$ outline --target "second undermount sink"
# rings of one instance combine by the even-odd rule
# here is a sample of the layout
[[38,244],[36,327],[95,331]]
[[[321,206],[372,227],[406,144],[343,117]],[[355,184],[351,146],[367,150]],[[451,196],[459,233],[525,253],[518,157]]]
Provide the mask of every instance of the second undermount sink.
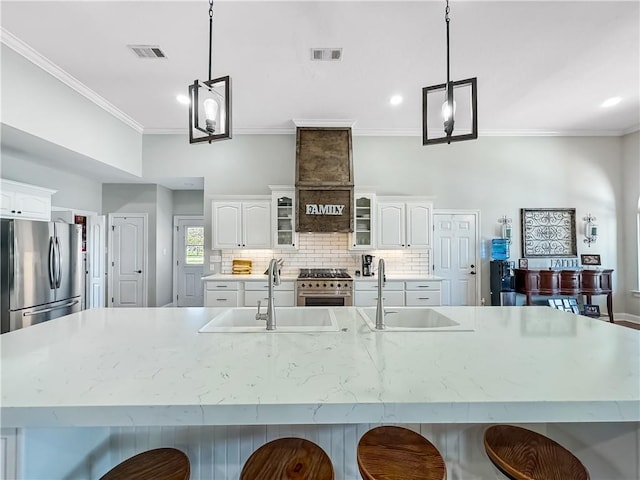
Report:
[[376,307],[370,307],[368,308],[358,308],[359,313],[371,330],[378,331],[467,331],[474,330],[473,326],[465,323],[460,323],[431,308],[419,307],[389,307],[385,308],[385,330],[379,330],[375,329]]
[[[278,307],[276,311],[276,329],[269,332],[291,333],[295,332],[302,333],[327,332],[334,332],[339,330],[334,312],[330,308],[307,307]],[[200,333],[252,333],[267,332],[265,321],[259,321],[255,319],[257,308],[244,307],[224,310],[199,330]]]

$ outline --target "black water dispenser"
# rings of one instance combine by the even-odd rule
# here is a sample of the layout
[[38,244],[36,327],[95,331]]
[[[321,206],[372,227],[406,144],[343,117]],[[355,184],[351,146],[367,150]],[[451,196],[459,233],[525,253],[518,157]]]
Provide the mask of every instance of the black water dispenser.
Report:
[[492,260],[490,263],[490,282],[491,306],[510,305],[515,305],[514,277],[512,273],[512,262],[505,260]]

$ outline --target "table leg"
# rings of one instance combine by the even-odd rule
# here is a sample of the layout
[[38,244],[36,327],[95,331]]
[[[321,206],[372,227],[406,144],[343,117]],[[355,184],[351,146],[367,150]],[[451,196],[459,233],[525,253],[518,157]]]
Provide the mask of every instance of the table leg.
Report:
[[610,292],[608,293],[607,294],[607,306],[609,318],[610,323],[614,323],[613,313],[612,298],[612,293]]

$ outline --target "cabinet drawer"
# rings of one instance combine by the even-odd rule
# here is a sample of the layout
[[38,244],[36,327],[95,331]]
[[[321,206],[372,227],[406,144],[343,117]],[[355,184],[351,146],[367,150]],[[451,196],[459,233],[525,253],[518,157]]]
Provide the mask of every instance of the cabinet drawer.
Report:
[[[377,281],[355,281],[355,290],[372,291],[377,291]],[[387,281],[382,289],[385,291],[400,291],[404,290],[404,286],[403,282],[391,282]]]
[[211,291],[209,290],[205,292],[205,305],[208,307],[239,307],[239,293],[236,291]]
[[[268,301],[267,292],[252,290],[246,290],[244,296],[244,307],[256,307],[259,300],[261,303],[261,308],[266,308]],[[274,301],[276,306],[283,307],[293,307],[295,300],[293,291],[274,291]]]
[[239,289],[239,282],[228,282],[210,281],[206,281],[206,290],[211,291],[224,291],[228,290],[230,291]]
[[[376,306],[377,302],[377,292],[367,291],[356,291],[354,294],[355,306],[368,307]],[[383,295],[384,306],[390,306],[399,307],[404,305],[404,291],[385,291]]]
[[417,281],[405,282],[406,290],[420,290],[418,291],[427,290],[437,290],[437,291],[441,290],[441,281]]
[[[268,291],[268,281],[261,282],[259,281],[245,281],[245,291]],[[294,291],[294,281],[282,281],[280,285],[274,286],[274,290],[279,291]]]
[[440,291],[406,291],[406,306],[436,306],[441,304],[441,300]]

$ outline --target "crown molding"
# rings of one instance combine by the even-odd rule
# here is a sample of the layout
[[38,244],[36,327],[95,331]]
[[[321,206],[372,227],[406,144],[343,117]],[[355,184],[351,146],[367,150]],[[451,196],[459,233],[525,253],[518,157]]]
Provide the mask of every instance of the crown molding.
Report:
[[327,128],[343,128],[347,127],[353,129],[354,124],[356,123],[356,119],[292,119],[292,122],[295,127],[304,127]]
[[4,27],[0,27],[0,41],[8,47],[60,81],[64,84],[83,96],[139,133],[143,133],[143,126],[102,97],[46,58],[27,44],[10,33]]

